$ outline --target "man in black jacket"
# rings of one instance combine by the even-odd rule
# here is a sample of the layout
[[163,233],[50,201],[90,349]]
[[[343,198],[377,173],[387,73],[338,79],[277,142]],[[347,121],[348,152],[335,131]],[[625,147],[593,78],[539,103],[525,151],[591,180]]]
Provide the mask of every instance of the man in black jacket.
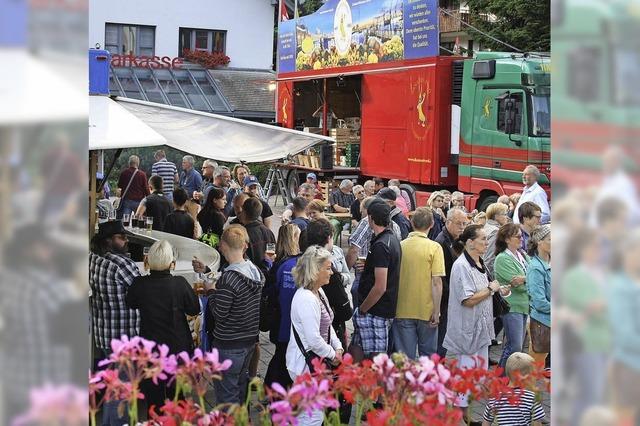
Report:
[[390,219],[398,225],[400,229],[401,235],[401,240],[406,239],[410,232],[414,231],[413,230],[411,223],[407,217],[405,217],[401,210],[396,206],[396,201],[397,195],[395,191],[391,188],[385,187],[380,190],[377,195],[381,199],[386,202],[389,206],[391,210],[390,215]]
[[[345,322],[351,318],[353,312],[344,283],[342,276],[334,264],[335,254],[332,258],[332,265],[333,273],[328,284],[323,286],[323,290],[334,313],[334,319],[332,324],[337,335],[340,339],[343,347],[347,347],[346,342],[346,329]],[[303,253],[309,246],[316,245],[322,246],[332,253],[341,249],[333,245],[333,233],[334,229],[331,223],[325,219],[318,219],[310,221],[305,231],[306,237],[303,244],[300,248]]]
[[445,271],[446,275],[442,281],[443,284],[440,311],[441,315],[438,327],[438,346],[437,353],[443,358],[446,354],[446,350],[442,345],[446,333],[448,316],[447,316],[449,296],[449,281],[452,267],[459,254],[455,252],[454,247],[455,242],[463,232],[468,223],[467,215],[462,209],[455,207],[448,210],[445,226],[434,241],[440,244],[443,250],[445,265]]
[[137,217],[145,215],[153,218],[153,230],[163,231],[166,217],[172,212],[173,208],[171,202],[164,196],[163,189],[163,179],[158,175],[153,175],[149,180],[149,187],[151,194],[142,200],[136,212]]
[[266,277],[270,262],[274,259],[267,259],[265,255],[267,243],[275,243],[276,239],[272,231],[263,224],[259,219],[262,212],[262,204],[258,198],[250,197],[243,202],[242,211],[243,216],[242,221],[243,226],[245,227],[249,237],[249,246],[246,253],[247,256],[263,273]]

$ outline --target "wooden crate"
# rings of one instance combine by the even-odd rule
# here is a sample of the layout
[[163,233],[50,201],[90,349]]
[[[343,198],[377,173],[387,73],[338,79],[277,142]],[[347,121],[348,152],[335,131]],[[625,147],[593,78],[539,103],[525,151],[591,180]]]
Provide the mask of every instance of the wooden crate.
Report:
[[311,165],[310,167],[315,168],[320,168],[320,161],[319,156],[315,155],[311,155],[310,157],[310,161]]

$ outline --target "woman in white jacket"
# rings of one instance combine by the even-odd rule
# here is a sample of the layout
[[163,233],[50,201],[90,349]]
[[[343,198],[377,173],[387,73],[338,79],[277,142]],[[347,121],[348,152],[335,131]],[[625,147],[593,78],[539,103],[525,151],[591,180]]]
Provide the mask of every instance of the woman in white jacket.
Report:
[[[298,288],[293,298],[291,306],[291,317],[292,327],[286,357],[286,366],[293,381],[299,375],[309,371],[309,367],[295,337],[297,333],[301,344],[305,351],[311,352],[335,365],[339,364],[344,350],[331,324],[333,320],[333,314],[321,287],[329,283],[332,272],[331,264],[332,254],[324,248],[315,245],[307,248],[293,269],[292,274]],[[324,415],[322,411],[316,411],[310,416],[304,413],[299,416],[300,425],[322,425]]]

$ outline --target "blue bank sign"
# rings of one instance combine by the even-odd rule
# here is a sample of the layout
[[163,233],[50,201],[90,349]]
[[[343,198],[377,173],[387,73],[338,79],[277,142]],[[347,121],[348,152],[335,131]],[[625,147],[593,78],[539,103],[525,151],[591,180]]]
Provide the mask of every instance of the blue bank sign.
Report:
[[284,21],[279,24],[278,39],[278,64],[280,73],[331,68],[385,62],[434,56],[438,54],[439,48],[438,9],[436,0],[328,0],[318,11],[313,14],[294,20]]

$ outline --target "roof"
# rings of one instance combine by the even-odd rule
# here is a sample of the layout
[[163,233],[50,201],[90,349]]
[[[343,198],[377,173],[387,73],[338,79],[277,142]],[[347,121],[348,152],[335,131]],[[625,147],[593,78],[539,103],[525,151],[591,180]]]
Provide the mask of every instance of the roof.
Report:
[[234,111],[250,111],[267,113],[275,115],[275,90],[269,90],[269,84],[275,83],[276,75],[274,71],[268,70],[244,69],[225,68],[208,70],[210,75],[218,86]]

